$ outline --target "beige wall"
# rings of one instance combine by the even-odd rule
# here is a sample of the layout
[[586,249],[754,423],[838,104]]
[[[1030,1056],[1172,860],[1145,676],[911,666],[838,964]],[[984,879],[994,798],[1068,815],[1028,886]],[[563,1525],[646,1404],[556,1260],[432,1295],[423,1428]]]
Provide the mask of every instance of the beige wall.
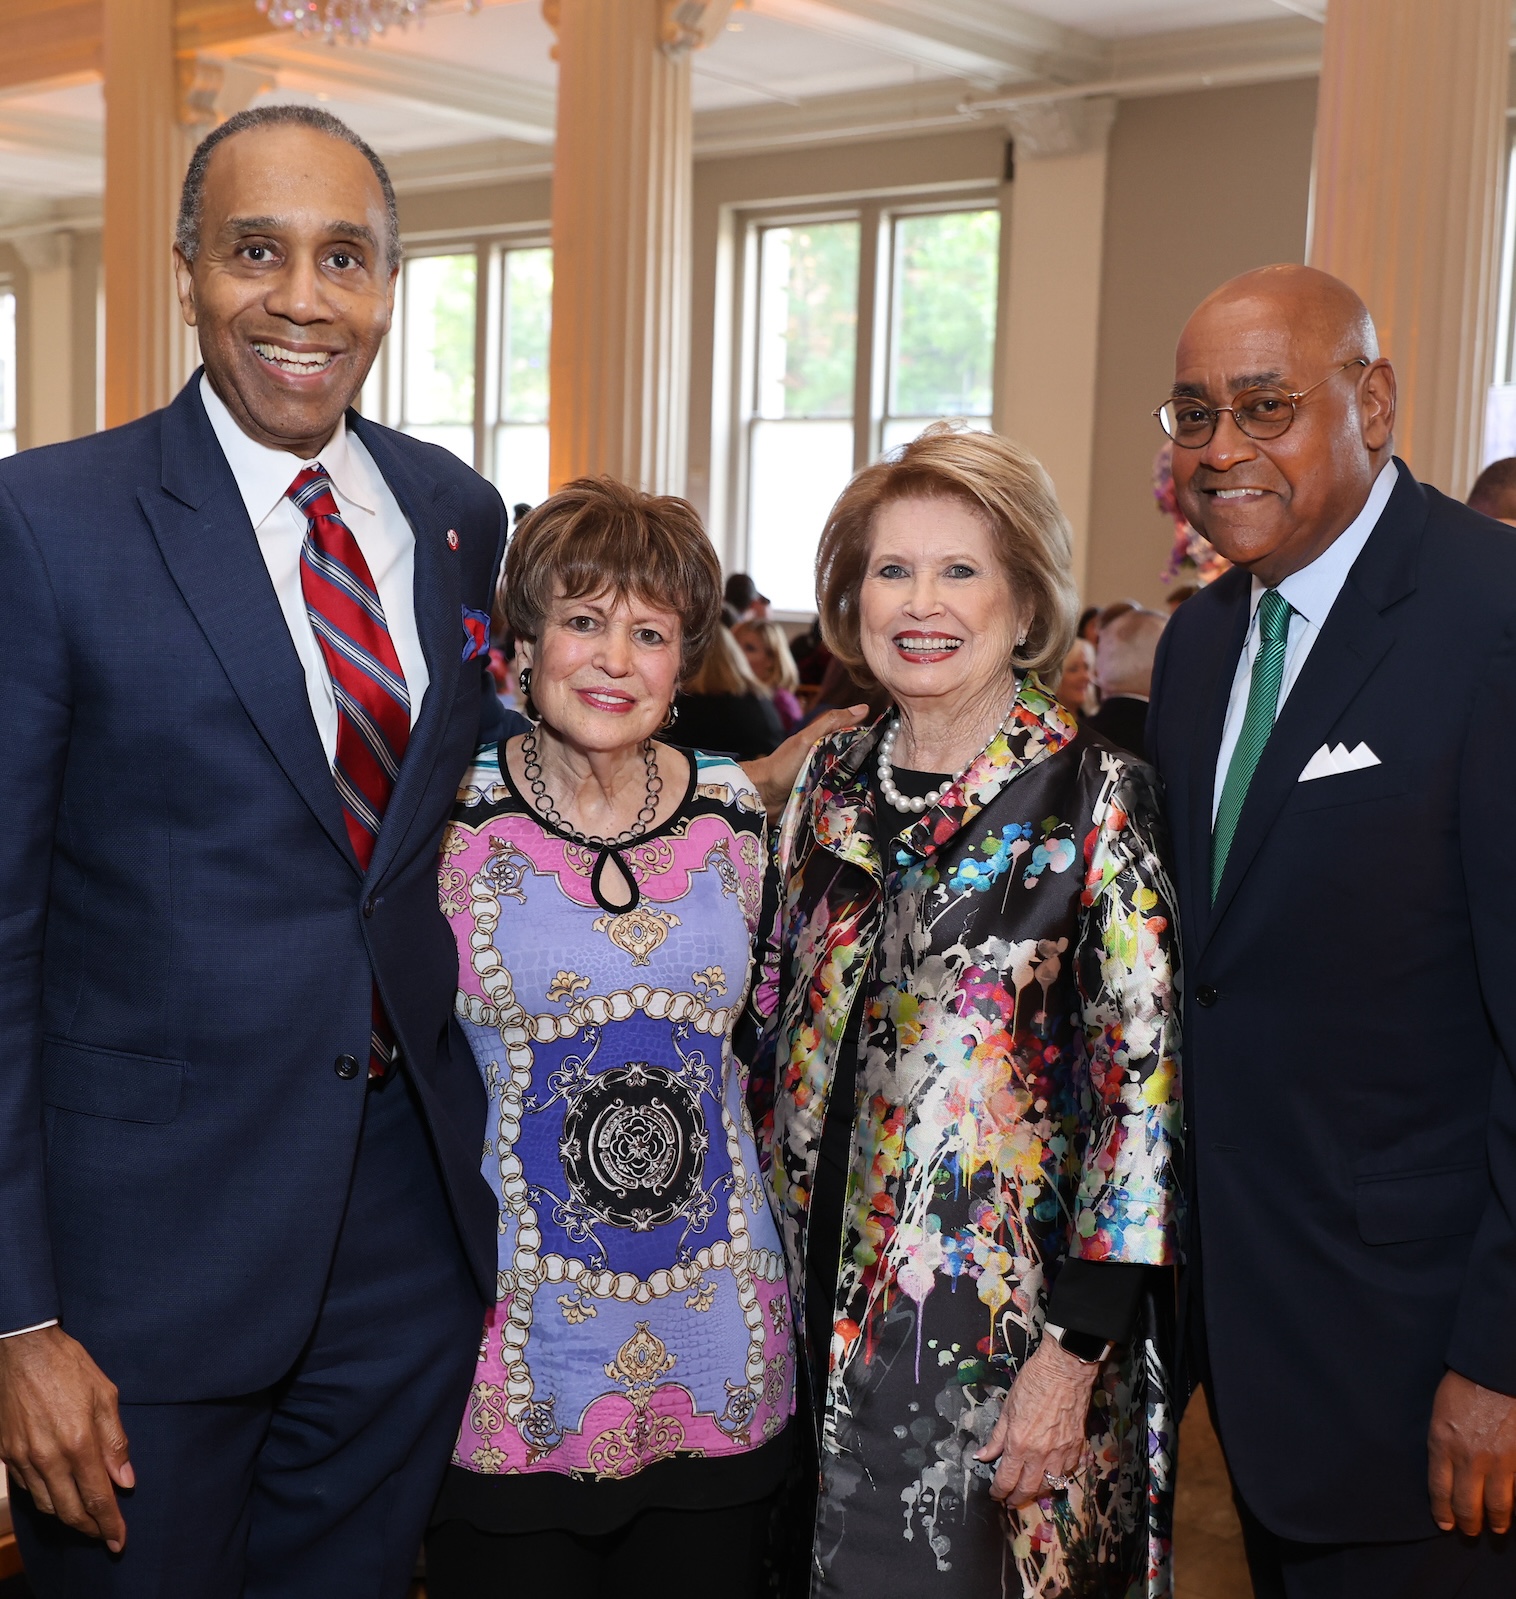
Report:
[[540,178],[464,187],[403,192],[397,197],[402,233],[409,236],[434,232],[537,225],[548,228],[551,210],[551,180]]
[[[1124,597],[1156,603],[1166,591],[1159,578],[1172,538],[1171,523],[1156,511],[1151,492],[1151,466],[1163,438],[1149,413],[1169,391],[1175,340],[1190,310],[1210,290],[1237,272],[1271,262],[1304,260],[1316,95],[1315,80],[1298,81],[1121,102],[1110,140],[1087,601],[1102,604]],[[1243,131],[1250,126],[1269,128],[1267,154],[1249,155]]]

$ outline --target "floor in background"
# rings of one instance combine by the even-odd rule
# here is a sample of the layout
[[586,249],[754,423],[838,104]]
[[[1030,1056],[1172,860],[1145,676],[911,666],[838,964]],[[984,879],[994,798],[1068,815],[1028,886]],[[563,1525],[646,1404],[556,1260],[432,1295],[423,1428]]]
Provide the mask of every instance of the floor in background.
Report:
[[1180,1462],[1174,1524],[1175,1599],[1251,1599],[1252,1590],[1247,1573],[1241,1531],[1233,1506],[1228,1479],[1219,1443],[1211,1426],[1203,1394],[1197,1392],[1187,1408],[1180,1435]]

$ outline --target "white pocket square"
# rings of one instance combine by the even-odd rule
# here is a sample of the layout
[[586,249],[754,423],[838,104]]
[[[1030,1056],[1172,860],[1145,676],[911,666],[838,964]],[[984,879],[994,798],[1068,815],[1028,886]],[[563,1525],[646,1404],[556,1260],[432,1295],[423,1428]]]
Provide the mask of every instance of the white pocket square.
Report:
[[1342,742],[1331,748],[1324,744],[1311,758],[1300,774],[1298,781],[1305,782],[1325,777],[1369,768],[1381,764],[1378,756],[1365,743],[1361,742],[1350,752]]

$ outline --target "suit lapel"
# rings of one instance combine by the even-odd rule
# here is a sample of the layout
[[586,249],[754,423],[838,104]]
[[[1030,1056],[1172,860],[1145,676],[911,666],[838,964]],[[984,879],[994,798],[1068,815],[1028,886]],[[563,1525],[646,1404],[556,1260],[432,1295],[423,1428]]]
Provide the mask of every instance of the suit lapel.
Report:
[[448,544],[448,531],[458,526],[460,511],[453,489],[418,465],[389,432],[351,413],[347,421],[373,457],[415,534],[414,593],[417,628],[430,679],[380,831],[369,875],[376,882],[396,859],[434,773],[458,686],[464,640],[462,621],[462,556]]
[[1417,563],[1427,512],[1425,493],[1402,462],[1397,462],[1400,477],[1379,521],[1351,571],[1278,718],[1253,776],[1210,916],[1211,928],[1217,926],[1312,753],[1321,746],[1395,641],[1396,629],[1382,613],[1415,588]]
[[357,871],[333,777],[310,708],[304,674],[239,491],[202,405],[197,372],[164,414],[161,485],[139,491],[138,499],[170,573],[263,741],[325,831]]

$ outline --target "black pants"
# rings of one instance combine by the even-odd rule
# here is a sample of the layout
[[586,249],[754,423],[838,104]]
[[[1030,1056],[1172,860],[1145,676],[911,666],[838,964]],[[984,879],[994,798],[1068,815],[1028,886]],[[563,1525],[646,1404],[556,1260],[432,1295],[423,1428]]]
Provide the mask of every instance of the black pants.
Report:
[[421,1112],[403,1075],[370,1088],[345,1216],[319,1317],[297,1365],[274,1390],[206,1402],[121,1405],[138,1487],[119,1496],[129,1535],[120,1557],[37,1511],[23,1492],[13,1491],[16,1527],[30,1584],[40,1599],[405,1599],[424,1527],[466,1403],[484,1311],[461,1248]]
[[1511,1599],[1516,1593],[1516,1537],[1468,1539],[1454,1532],[1402,1543],[1372,1544],[1305,1544],[1270,1534],[1235,1494],[1255,1599]]
[[696,1599],[696,1595],[720,1595],[722,1599],[761,1599],[767,1588],[765,1562],[773,1498],[733,1507],[702,1511],[647,1508],[621,1529],[601,1535],[584,1535],[556,1529],[514,1534],[487,1533],[456,1519],[433,1527],[426,1538],[428,1599],[510,1599],[550,1595],[554,1599]]

